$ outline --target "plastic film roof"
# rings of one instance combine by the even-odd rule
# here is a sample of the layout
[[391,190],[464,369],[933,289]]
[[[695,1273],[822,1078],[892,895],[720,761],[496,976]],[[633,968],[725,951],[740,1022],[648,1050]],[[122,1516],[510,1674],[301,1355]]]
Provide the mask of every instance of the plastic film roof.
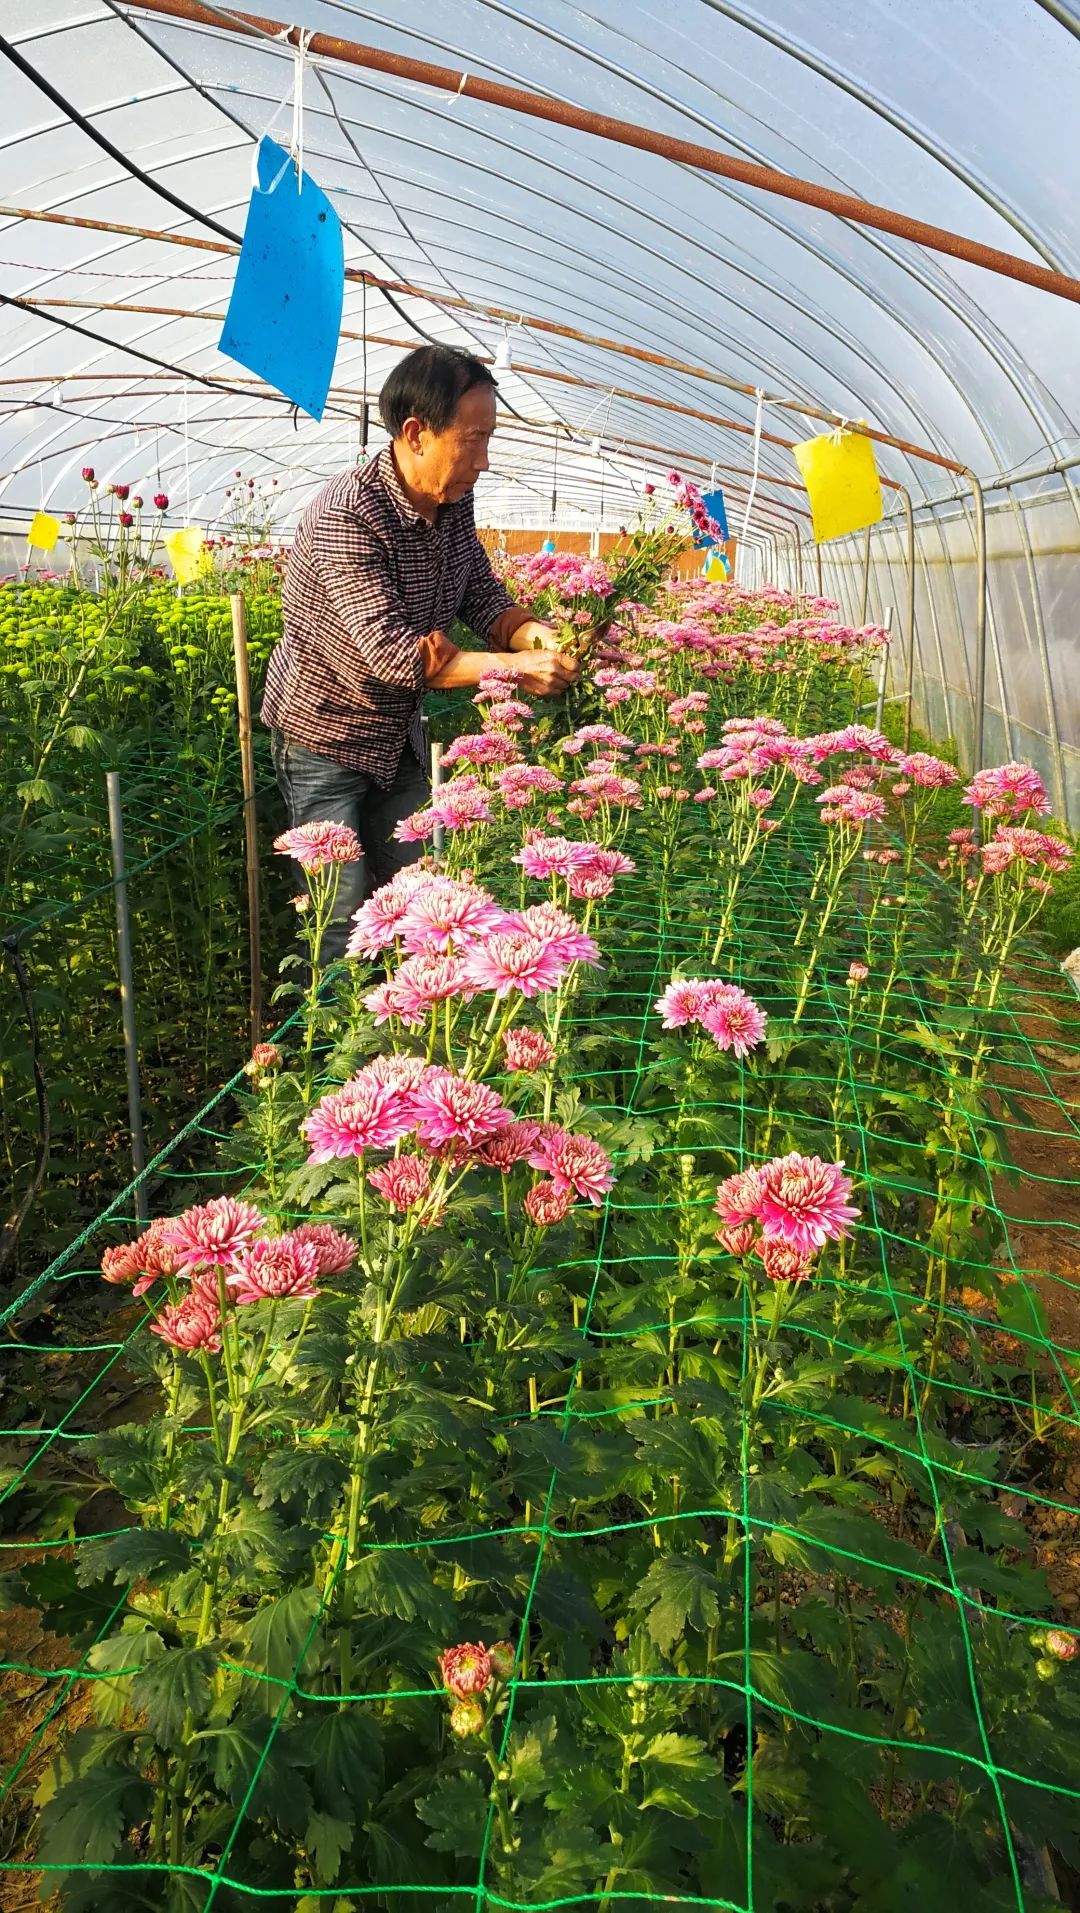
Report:
[[[505,408],[477,516],[492,525],[616,526],[635,512],[642,484],[672,464],[724,485],[736,531],[752,468],[754,394],[529,327],[530,315],[683,361],[796,403],[764,406],[765,431],[790,441],[823,429],[796,409],[808,403],[943,453],[989,480],[1080,456],[1080,362],[1075,304],[830,215],[618,145],[354,67],[312,61],[304,75],[304,162],[341,214],[348,267],[526,317],[509,331],[515,369],[498,377]],[[9,526],[43,504],[62,511],[82,501],[81,465],[92,461],[101,480],[164,485],[179,515],[212,523],[234,470],[276,485],[283,532],[322,479],[357,455],[360,397],[374,397],[399,352],[425,335],[495,352],[505,327],[484,314],[349,283],[332,399],[320,426],[302,417],[216,350],[235,263],[230,254],[171,243],[177,237],[224,243],[199,215],[239,236],[250,189],[253,143],[268,126],[288,131],[295,62],[281,43],[185,24],[95,0],[0,0],[3,36],[55,95],[4,63],[0,291],[37,304],[0,313],[0,500]],[[675,6],[636,1],[395,0],[394,7],[292,0],[281,20],[529,88],[865,197],[1071,274],[1080,273],[1074,185],[1080,169],[1080,39],[1062,0],[820,0],[680,0]],[[765,441],[751,536],[808,528],[791,452]],[[942,468],[881,446],[878,464],[921,502],[957,498],[964,485]],[[23,218],[21,209],[148,228],[161,237],[136,237]]]

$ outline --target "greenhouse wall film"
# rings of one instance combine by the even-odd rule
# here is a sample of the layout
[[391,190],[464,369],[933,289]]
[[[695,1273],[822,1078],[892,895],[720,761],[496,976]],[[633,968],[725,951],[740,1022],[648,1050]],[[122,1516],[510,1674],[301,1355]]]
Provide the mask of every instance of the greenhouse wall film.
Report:
[[[2,1522],[0,1907],[90,1913],[701,1907],[773,1913],[1080,1907],[1080,1407],[1077,817],[1074,153],[1080,22],[1063,0],[953,7],[690,3],[662,23],[645,5],[371,9],[316,0],[277,23],[183,0],[6,1],[2,527],[3,951]],[[499,425],[474,503],[497,572],[578,672],[560,697],[531,696],[504,667],[428,700],[434,788],[396,832],[419,856],[356,911],[340,962],[322,947],[361,846],[333,817],[287,829],[257,708],[298,519],[329,477],[385,453],[379,390],[422,343],[462,346],[495,371]],[[281,188],[342,241],[340,299],[319,400],[316,318],[280,358],[293,278],[242,311],[244,222]]]

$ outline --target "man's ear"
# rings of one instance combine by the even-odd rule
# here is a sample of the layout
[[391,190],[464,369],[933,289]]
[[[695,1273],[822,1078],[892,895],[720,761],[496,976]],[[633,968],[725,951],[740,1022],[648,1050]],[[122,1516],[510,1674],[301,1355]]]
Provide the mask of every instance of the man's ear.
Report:
[[422,449],[421,443],[425,428],[422,422],[414,417],[408,417],[402,427],[401,436],[409,450],[414,456],[419,455]]

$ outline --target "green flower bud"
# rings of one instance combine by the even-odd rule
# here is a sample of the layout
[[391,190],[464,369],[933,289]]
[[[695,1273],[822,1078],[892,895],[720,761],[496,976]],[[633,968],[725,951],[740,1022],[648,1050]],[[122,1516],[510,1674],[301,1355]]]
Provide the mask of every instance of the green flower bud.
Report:
[[1036,1676],[1043,1681],[1051,1680],[1056,1677],[1057,1665],[1055,1661],[1042,1656],[1034,1663]]
[[485,1724],[485,1715],[482,1703],[477,1698],[467,1698],[456,1702],[450,1713],[450,1725],[452,1733],[459,1738],[472,1737],[482,1732]]
[[515,1650],[509,1641],[499,1640],[488,1649],[493,1674],[501,1681],[507,1681],[513,1677],[516,1665]]

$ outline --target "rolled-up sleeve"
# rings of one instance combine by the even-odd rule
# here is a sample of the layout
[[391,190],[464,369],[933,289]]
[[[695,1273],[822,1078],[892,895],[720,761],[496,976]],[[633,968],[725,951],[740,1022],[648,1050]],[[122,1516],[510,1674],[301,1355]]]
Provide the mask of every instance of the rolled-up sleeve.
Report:
[[425,655],[421,642],[428,634],[417,629],[407,613],[392,576],[387,548],[378,535],[357,516],[346,510],[326,510],[312,527],[310,563],[337,618],[355,648],[356,662],[365,674],[388,686],[420,694],[425,682]]
[[500,616],[515,605],[515,601],[495,575],[487,554],[473,526],[468,530],[471,545],[469,579],[466,591],[459,607],[459,616],[465,624],[486,642],[490,640],[493,627]]

